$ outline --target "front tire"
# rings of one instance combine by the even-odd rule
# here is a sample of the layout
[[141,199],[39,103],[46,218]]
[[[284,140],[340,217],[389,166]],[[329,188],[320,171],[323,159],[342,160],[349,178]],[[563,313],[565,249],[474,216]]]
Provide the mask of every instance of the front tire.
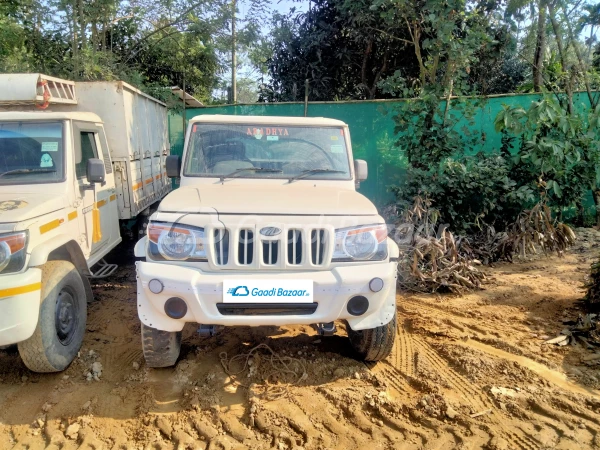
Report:
[[369,362],[376,362],[385,359],[391,352],[395,341],[397,324],[396,312],[391,320],[388,324],[371,329],[368,329],[355,331],[349,328],[348,335],[350,342],[360,359]]
[[82,343],[86,327],[87,309],[87,299],[85,286],[81,276],[73,264],[67,261],[48,261],[42,268],[42,279],[41,302],[37,327],[30,338],[18,344],[19,353],[24,363],[31,371],[44,373],[57,372],[66,369],[77,355]]
[[180,353],[182,332],[171,332],[159,330],[147,326],[142,323],[141,327],[142,347],[146,365],[153,368],[169,367],[175,365]]

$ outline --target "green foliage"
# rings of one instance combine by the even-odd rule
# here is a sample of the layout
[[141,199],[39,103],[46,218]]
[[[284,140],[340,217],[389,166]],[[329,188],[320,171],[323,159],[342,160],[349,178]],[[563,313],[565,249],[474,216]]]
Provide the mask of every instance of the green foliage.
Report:
[[450,223],[450,228],[461,234],[471,234],[477,232],[484,223],[493,224],[498,229],[504,229],[516,216],[524,206],[534,203],[536,198],[535,193],[530,186],[517,187],[517,183],[511,178],[511,163],[499,154],[493,155],[478,154],[474,156],[466,156],[455,158],[446,158],[430,169],[411,169],[403,183],[393,189],[399,199],[398,203],[401,210],[411,206],[411,199],[419,195],[429,197],[440,214],[442,223]]
[[593,109],[582,106],[572,114],[568,113],[556,98],[546,95],[541,100],[533,102],[527,110],[520,107],[504,107],[495,120],[495,129],[519,138],[520,145],[514,158],[514,163],[533,182],[535,181],[543,197],[548,197],[551,204],[558,208],[579,207],[587,191],[591,190],[596,191],[600,185],[600,136],[597,131],[600,124],[600,106]]
[[[210,102],[220,77],[230,65],[232,4],[230,0],[169,0],[128,2],[119,0],[3,0],[0,4],[0,72],[40,72],[73,80],[125,80],[147,91],[157,92],[164,97],[166,92],[155,89],[159,86],[184,85],[186,90],[205,102]],[[260,37],[260,23],[267,15],[260,8],[266,3],[262,0],[250,0],[243,5],[252,8],[249,18],[239,17],[237,43],[241,53],[249,52]]]

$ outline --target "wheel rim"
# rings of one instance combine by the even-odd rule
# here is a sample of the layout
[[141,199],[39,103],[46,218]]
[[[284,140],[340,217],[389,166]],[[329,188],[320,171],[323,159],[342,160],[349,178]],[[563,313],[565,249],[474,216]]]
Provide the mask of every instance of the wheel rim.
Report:
[[59,342],[66,347],[72,340],[78,327],[78,307],[76,299],[72,292],[69,289],[63,288],[60,292],[57,299],[56,307],[55,324],[56,332]]

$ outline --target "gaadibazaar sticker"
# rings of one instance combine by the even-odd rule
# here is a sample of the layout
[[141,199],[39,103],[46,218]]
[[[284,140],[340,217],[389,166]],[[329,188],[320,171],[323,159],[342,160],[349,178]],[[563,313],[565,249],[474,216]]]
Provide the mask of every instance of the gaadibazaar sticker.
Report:
[[277,280],[225,280],[223,286],[223,301],[227,303],[313,303],[313,280]]

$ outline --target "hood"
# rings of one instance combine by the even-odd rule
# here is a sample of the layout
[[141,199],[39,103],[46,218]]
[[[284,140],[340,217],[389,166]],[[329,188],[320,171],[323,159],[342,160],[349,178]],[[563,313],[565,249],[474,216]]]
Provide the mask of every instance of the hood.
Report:
[[182,187],[172,192],[161,201],[158,211],[169,212],[199,212],[214,208],[219,214],[257,214],[280,215],[346,215],[350,216],[373,215],[378,215],[377,209],[367,198],[353,190],[309,185],[303,183],[279,185],[264,185],[258,186],[247,184],[218,184]]
[[65,207],[65,199],[61,196],[55,194],[49,195],[45,195],[37,193],[26,194],[4,193],[0,193],[0,223],[12,223],[24,221],[56,211]]

